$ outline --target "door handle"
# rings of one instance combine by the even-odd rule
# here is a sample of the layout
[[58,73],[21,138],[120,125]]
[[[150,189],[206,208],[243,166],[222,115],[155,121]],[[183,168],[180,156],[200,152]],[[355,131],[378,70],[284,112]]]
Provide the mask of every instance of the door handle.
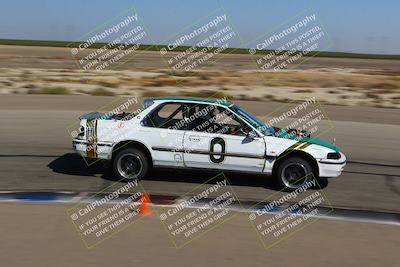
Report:
[[189,139],[189,141],[198,142],[200,141],[200,138],[196,136],[190,136]]

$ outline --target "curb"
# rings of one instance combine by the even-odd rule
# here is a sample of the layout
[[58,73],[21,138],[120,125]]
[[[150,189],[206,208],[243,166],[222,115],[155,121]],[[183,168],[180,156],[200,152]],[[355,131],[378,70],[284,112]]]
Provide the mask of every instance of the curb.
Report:
[[[34,192],[12,191],[8,192],[2,191],[0,194],[0,202],[18,202],[41,203],[73,203],[86,202],[90,199],[98,200],[103,198],[106,194],[85,193],[71,192]],[[318,206],[318,212],[315,217],[326,219],[335,220],[352,221],[374,223],[394,225],[400,226],[400,213],[371,211],[356,209],[350,209]],[[150,195],[151,202],[150,206],[169,207],[175,207],[186,198],[170,195]],[[229,210],[245,213],[253,213],[258,211],[270,203],[268,202],[244,201],[233,203]],[[195,209],[203,206],[213,200],[212,198],[200,199],[196,204],[185,207]],[[289,207],[290,203],[275,208],[270,211],[266,214],[277,214]],[[118,203],[115,201],[110,201],[110,203]],[[125,196],[129,196],[127,193]]]

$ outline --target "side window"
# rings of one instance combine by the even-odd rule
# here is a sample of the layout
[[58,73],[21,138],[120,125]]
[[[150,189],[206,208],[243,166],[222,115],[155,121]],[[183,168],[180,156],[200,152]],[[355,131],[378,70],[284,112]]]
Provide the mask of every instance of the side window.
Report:
[[236,135],[241,136],[245,136],[251,129],[229,110],[222,107],[211,105],[192,105],[189,109],[189,123],[188,129],[192,131],[206,132],[213,133]]
[[207,132],[211,125],[213,113],[216,107],[212,105],[196,104],[192,104],[189,106],[188,113],[188,130],[202,132]]
[[218,132],[222,134],[226,134],[242,136],[246,136],[247,133],[251,131],[251,127],[250,127],[241,120],[234,114],[229,110],[225,108],[219,107],[218,106],[217,110],[214,124],[218,126]]
[[166,103],[168,104],[163,104],[159,107],[154,110],[143,120],[142,124],[147,127],[164,128],[178,129],[184,130],[186,125],[184,119],[185,105],[182,103]]

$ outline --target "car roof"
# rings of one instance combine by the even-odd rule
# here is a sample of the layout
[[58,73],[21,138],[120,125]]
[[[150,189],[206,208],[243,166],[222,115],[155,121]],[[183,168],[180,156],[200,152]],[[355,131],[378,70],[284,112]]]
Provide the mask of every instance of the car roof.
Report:
[[224,98],[215,99],[207,98],[184,97],[158,97],[156,98],[147,98],[155,101],[165,101],[188,102],[206,103],[211,104],[219,104],[228,107],[230,107],[234,105],[233,103],[229,101]]

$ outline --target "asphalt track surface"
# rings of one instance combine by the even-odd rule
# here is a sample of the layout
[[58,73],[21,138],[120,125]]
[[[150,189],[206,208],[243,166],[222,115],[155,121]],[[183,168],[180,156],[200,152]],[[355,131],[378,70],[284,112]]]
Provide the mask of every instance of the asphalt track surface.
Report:
[[72,204],[24,203],[0,203],[0,216],[2,235],[2,241],[0,245],[0,257],[4,266],[146,266],[290,266],[385,266],[389,267],[398,266],[398,247],[399,241],[398,226],[340,221],[335,221],[320,219],[305,227],[288,238],[268,249],[264,248],[255,231],[250,224],[246,214],[240,213],[226,222],[179,249],[175,248],[154,210],[151,215],[144,217],[130,226],[100,243],[92,249],[86,248],[71,221],[66,214],[66,210],[72,207]]
[[[98,164],[87,167],[83,159],[73,153],[71,146],[71,140],[66,128],[77,121],[78,116],[87,111],[97,110],[116,99],[111,97],[6,95],[0,97],[0,148],[0,187],[2,191],[63,191],[96,192],[100,191],[116,182],[112,174]],[[337,138],[337,142],[348,156],[350,162],[341,177],[320,182],[325,194],[334,207],[380,211],[399,212],[400,187],[399,126],[399,110],[367,108],[325,106],[334,128],[329,134]],[[195,186],[200,185],[220,172],[171,170],[160,169],[154,171],[140,183],[151,194],[159,194],[180,196],[190,191]],[[278,197],[280,193],[273,179],[267,176],[232,173],[224,173],[240,200],[261,201],[272,195]],[[279,107],[283,103],[263,102],[238,102],[238,104],[261,117]]]

